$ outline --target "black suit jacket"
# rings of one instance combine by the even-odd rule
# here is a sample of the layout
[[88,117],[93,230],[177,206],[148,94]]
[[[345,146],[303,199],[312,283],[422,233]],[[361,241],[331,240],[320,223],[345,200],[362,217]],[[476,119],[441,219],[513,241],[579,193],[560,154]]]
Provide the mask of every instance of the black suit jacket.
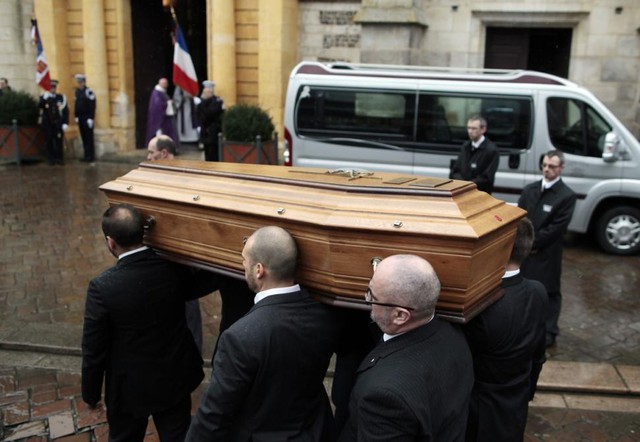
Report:
[[333,416],[323,382],[328,365],[337,343],[340,330],[334,309],[314,300],[304,291],[267,297],[256,304],[249,312],[221,334],[214,359],[211,383],[192,422],[186,440],[196,442],[209,440],[226,441],[335,441]]
[[83,354],[82,371],[82,395],[85,402],[94,404],[100,401],[103,377],[106,378],[105,401],[108,408],[114,411],[130,413],[136,416],[146,416],[174,405],[197,387],[203,378],[202,359],[186,324],[184,301],[209,293],[214,287],[196,287],[196,280],[188,268],[167,261],[156,255],[153,250],[147,249],[119,260],[117,264],[91,281],[87,292],[82,347]]
[[494,143],[486,137],[477,150],[472,149],[472,145],[470,140],[466,141],[463,145],[457,159],[453,164],[452,170],[450,172],[450,178],[471,181],[476,183],[478,190],[486,192],[490,194],[492,192],[496,173],[499,163],[499,156],[497,148]]
[[471,398],[467,435],[467,441],[514,441],[523,440],[527,417],[529,399],[533,397],[538,377],[545,359],[545,313],[547,305],[547,293],[541,282],[525,279],[519,274],[502,280],[504,296],[478,315],[463,327],[473,358],[475,382]]
[[464,439],[470,393],[473,385],[473,372],[471,356],[462,332],[451,324],[440,320],[436,317],[429,323],[378,345],[364,359],[359,368],[356,383],[352,391],[348,419],[339,441],[458,441]]
[[518,206],[526,210],[535,230],[535,235],[532,252],[522,265],[521,270],[524,277],[542,282],[549,293],[560,291],[563,244],[563,235],[566,231],[571,220],[576,201],[575,194],[561,179],[550,188],[542,192],[541,187],[543,182],[537,181],[526,186],[523,190],[518,202]]

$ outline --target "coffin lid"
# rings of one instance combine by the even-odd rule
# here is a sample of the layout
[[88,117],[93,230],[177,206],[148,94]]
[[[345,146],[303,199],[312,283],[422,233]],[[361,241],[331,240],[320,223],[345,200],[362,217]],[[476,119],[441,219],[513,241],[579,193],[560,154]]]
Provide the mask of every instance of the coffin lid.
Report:
[[261,226],[279,225],[289,230],[297,240],[301,252],[299,271],[300,282],[309,288],[334,300],[360,303],[373,269],[370,261],[398,253],[418,254],[431,262],[440,277],[443,287],[439,313],[466,321],[494,298],[512,246],[516,223],[526,212],[477,190],[475,184],[463,181],[403,174],[340,170],[177,160],[164,160],[144,163],[125,175],[101,186],[111,203],[132,203],[157,222],[145,237],[148,244],[180,259],[239,275],[243,274],[240,254],[244,238]]

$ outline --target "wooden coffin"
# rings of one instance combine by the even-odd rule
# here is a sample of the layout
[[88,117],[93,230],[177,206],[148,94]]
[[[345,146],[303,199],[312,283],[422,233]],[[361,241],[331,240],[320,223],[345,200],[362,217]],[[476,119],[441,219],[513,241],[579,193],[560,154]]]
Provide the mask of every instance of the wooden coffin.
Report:
[[299,282],[328,302],[363,308],[364,293],[374,269],[372,263],[393,254],[414,254],[424,257],[433,265],[443,285],[437,311],[439,315],[464,323],[500,296],[499,286],[514,239],[516,221],[525,215],[524,211],[476,190],[475,184],[462,181],[389,173],[360,174],[349,171],[338,173],[322,169],[177,160],[144,163],[124,176],[101,186],[111,204],[130,203],[156,222],[144,239],[151,246],[177,259],[225,273],[243,275],[241,252],[244,240],[262,225],[278,225],[290,231],[297,241],[300,251]]

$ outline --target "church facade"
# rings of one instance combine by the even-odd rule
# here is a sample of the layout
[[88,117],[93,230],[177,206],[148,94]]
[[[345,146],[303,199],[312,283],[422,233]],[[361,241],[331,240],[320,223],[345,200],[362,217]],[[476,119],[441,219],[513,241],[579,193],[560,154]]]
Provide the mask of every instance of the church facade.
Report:
[[[29,44],[30,18],[37,18],[51,74],[60,81],[60,89],[70,97],[74,91],[73,75],[82,71],[87,77],[87,83],[97,95],[96,138],[98,153],[142,148],[139,134],[144,132],[147,99],[160,76],[171,79],[172,53],[170,5],[174,7],[189,44],[200,80],[215,80],[217,93],[230,105],[241,102],[258,104],[271,114],[277,128],[281,128],[288,75],[297,62],[304,60],[423,65],[463,68],[527,68],[558,74],[587,88],[600,98],[637,136],[640,132],[640,5],[634,0],[522,0],[518,1],[452,0],[131,0],[0,0],[5,32],[0,42],[7,56],[0,60],[0,76],[9,77],[12,87],[39,94],[34,80],[35,48]],[[69,137],[77,136],[77,128],[72,126]]]

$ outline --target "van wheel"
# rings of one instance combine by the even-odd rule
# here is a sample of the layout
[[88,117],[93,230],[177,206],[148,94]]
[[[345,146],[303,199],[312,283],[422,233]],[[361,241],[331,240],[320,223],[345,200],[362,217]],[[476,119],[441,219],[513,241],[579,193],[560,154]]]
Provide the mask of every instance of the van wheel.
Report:
[[601,248],[608,253],[619,255],[632,255],[640,252],[640,210],[634,207],[628,206],[620,206],[608,210],[601,215],[596,225],[596,239]]

